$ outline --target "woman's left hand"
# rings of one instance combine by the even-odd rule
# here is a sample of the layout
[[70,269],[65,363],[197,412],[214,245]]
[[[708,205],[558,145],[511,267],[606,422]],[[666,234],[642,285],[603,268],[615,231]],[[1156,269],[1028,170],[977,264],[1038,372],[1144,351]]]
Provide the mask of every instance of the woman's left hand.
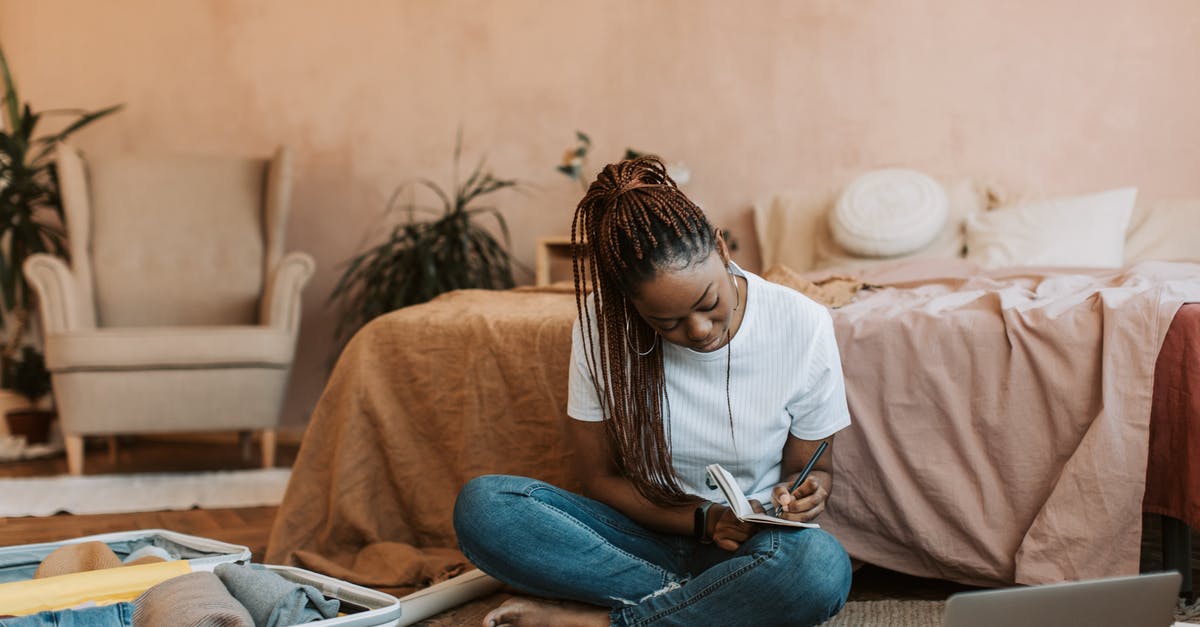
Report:
[[788,485],[781,483],[774,487],[772,497],[779,507],[778,512],[779,517],[789,520],[804,522],[811,522],[825,510],[825,504],[829,494],[826,488],[819,482],[815,476],[810,475],[796,490],[794,495],[788,492]]

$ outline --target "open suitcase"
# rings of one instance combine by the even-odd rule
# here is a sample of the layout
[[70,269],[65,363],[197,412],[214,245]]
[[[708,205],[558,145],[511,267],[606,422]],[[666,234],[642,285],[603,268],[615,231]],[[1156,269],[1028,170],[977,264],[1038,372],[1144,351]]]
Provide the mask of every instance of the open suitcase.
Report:
[[[54,550],[66,544],[93,541],[104,542],[122,559],[143,546],[152,545],[164,549],[174,557],[188,560],[193,570],[212,570],[216,565],[227,562],[248,563],[252,556],[247,547],[160,529],[152,529],[87,536],[57,542],[0,547],[0,584],[31,579],[41,561]],[[401,614],[400,602],[393,596],[320,574],[294,567],[266,565],[268,569],[293,582],[313,586],[328,598],[341,600],[341,615],[305,625],[354,627],[399,626]],[[0,606],[0,614],[7,613]]]

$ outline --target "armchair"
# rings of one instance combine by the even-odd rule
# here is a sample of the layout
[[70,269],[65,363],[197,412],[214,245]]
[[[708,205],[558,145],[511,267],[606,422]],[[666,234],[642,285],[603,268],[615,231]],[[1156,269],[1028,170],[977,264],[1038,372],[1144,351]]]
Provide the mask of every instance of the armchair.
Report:
[[263,466],[274,466],[275,435],[297,339],[302,290],[316,267],[311,255],[298,252],[284,254],[284,234],[289,211],[292,162],[289,150],[281,147],[271,159],[119,156],[86,158],[71,146],[59,145],[57,158],[71,264],[51,255],[34,255],[24,264],[24,273],[37,293],[47,362],[66,445],[69,473],[83,474],[83,436],[186,431],[261,430]]

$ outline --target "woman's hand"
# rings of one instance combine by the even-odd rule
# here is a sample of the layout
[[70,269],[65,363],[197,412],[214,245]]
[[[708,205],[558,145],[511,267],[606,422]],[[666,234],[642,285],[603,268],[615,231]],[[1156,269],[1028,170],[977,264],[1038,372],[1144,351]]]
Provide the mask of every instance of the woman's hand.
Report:
[[[731,552],[737,550],[757,529],[757,525],[740,521],[734,514],[731,508],[723,504],[715,504],[709,509],[708,526],[708,535],[717,546]],[[752,500],[751,504],[757,512],[763,511],[761,504],[757,501]]]
[[804,522],[810,522],[825,510],[825,506],[829,493],[825,486],[814,475],[810,475],[805,480],[796,490],[794,495],[788,492],[788,484],[784,483],[779,484],[774,487],[772,497],[779,507],[778,512],[779,517],[789,520]]

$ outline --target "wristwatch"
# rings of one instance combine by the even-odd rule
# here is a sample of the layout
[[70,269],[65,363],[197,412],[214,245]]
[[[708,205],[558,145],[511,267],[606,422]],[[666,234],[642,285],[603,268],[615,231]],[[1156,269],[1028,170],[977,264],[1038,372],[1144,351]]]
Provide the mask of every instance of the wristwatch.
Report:
[[698,542],[707,544],[712,542],[712,538],[707,535],[707,518],[709,509],[715,504],[710,501],[706,501],[696,507],[694,513],[694,537]]

